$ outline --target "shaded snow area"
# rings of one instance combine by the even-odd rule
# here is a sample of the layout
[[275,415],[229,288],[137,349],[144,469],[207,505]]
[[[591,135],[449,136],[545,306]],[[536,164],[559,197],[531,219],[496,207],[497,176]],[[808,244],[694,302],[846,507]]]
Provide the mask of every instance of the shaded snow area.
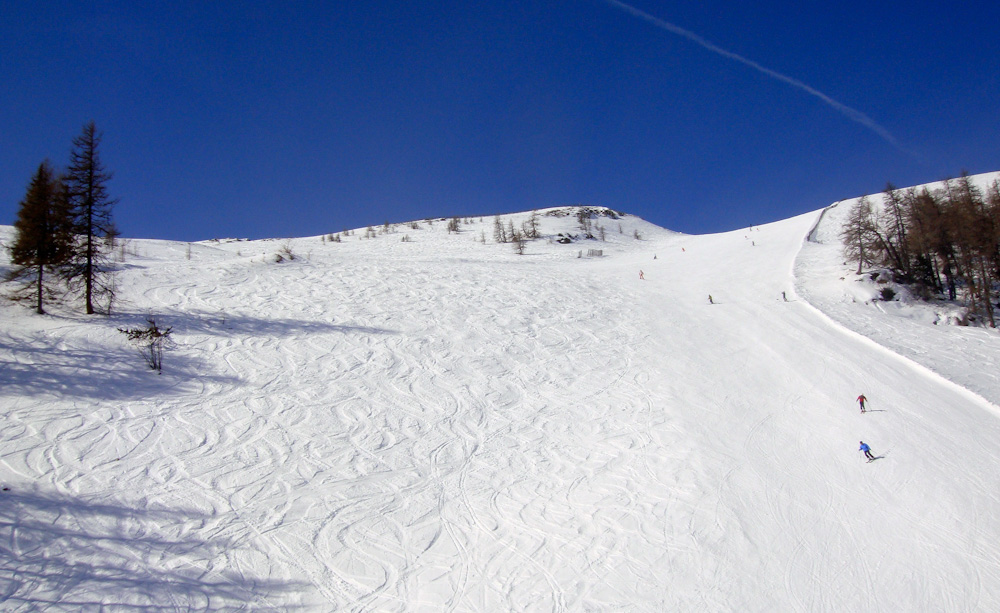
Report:
[[[62,306],[44,318],[19,305],[0,305],[0,481],[10,489],[0,493],[0,610],[142,610],[287,611],[1000,611],[1000,418],[996,406],[952,381],[996,402],[997,333],[884,316],[874,305],[842,299],[844,268],[832,245],[803,242],[821,216],[817,213],[717,236],[681,236],[632,217],[597,219],[608,239],[556,243],[557,233],[579,234],[574,217],[543,217],[543,239],[528,242],[524,255],[492,241],[492,217],[476,219],[450,234],[443,220],[362,240],[363,230],[336,243],[318,237],[281,241],[180,243],[133,240],[120,279],[120,315],[88,319]],[[142,324],[147,313],[175,331],[162,376],[148,369],[115,328]],[[869,443],[878,461],[865,463],[858,441]],[[854,398],[866,394],[872,411],[861,415]]]

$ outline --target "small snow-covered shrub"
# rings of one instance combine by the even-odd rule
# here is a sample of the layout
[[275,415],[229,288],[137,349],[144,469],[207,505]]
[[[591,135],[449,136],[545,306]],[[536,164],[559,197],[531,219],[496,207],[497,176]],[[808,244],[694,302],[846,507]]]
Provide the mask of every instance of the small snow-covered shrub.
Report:
[[296,257],[291,248],[289,244],[285,243],[281,248],[275,255],[275,262],[280,263],[286,260],[291,261],[295,260]]
[[154,318],[150,316],[147,320],[147,326],[135,328],[118,328],[118,331],[126,336],[129,342],[137,348],[149,367],[159,373],[162,373],[162,358],[164,349],[170,346],[170,335],[172,331],[171,326],[161,330],[157,325]]

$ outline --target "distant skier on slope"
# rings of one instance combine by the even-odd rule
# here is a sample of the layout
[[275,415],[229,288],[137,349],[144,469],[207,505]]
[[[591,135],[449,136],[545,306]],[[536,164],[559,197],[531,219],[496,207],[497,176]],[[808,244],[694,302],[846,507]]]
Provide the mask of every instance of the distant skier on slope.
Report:
[[871,452],[870,446],[862,441],[860,441],[859,451],[862,451],[868,460],[869,462],[876,459]]
[[644,280],[644,274],[642,270],[640,270],[639,273],[639,278],[640,280]]
[[865,404],[867,400],[865,396],[862,394],[857,397],[857,400],[859,404],[861,413],[862,413],[866,412],[866,408]]

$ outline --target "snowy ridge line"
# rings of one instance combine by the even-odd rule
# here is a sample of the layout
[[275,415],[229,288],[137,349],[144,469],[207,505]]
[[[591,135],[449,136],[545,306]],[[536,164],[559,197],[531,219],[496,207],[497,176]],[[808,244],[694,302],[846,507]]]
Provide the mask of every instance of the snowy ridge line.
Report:
[[[839,201],[829,205],[821,210],[817,219],[806,235],[804,240],[808,242],[818,242],[815,236],[827,212],[838,206],[843,201]],[[792,265],[793,281],[794,279],[794,268],[798,258],[798,253],[797,253],[792,261]],[[801,246],[799,247],[799,253],[801,253]]]
[[949,379],[943,375],[920,363],[879,343],[867,336],[855,331],[840,323],[811,303],[797,291],[798,282],[795,270],[802,248],[806,242],[811,242],[827,211],[841,203],[837,202],[823,209],[818,216],[816,222],[803,239],[798,252],[791,262],[790,274],[792,281],[792,290],[793,296],[822,319],[833,328],[837,329],[846,335],[860,341],[910,367],[917,372],[945,384],[968,398],[996,416],[1000,418],[1000,407],[979,394]]

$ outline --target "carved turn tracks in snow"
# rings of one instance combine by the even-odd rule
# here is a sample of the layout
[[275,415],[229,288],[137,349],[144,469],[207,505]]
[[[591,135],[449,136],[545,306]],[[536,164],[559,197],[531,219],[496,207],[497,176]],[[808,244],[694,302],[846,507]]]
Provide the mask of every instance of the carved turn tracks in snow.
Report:
[[[276,243],[197,244],[189,261],[181,245],[145,242],[125,284],[133,317],[149,311],[174,328],[179,347],[166,355],[164,376],[143,372],[125,351],[105,358],[115,370],[104,386],[87,384],[86,360],[43,352],[46,340],[59,339],[79,352],[117,346],[113,326],[25,321],[23,330],[5,326],[4,364],[66,383],[63,391],[5,377],[2,476],[13,488],[1,517],[0,599],[26,610],[53,601],[93,605],[171,604],[175,608],[440,611],[713,610],[990,610],[1000,605],[999,435],[995,417],[944,386],[858,342],[804,306],[779,297],[792,289],[791,264],[815,216],[806,216],[744,232],[693,238],[660,231],[634,219],[605,245],[603,259],[576,258],[576,246],[534,243],[522,258],[502,246],[473,242],[474,231],[449,236],[443,227],[418,231],[407,244],[392,235],[335,244],[307,238],[289,243],[303,258],[277,265],[264,260]],[[863,391],[886,411],[859,416],[852,399]],[[886,459],[866,466],[855,451],[861,437]],[[632,240],[632,224],[646,239]]]

